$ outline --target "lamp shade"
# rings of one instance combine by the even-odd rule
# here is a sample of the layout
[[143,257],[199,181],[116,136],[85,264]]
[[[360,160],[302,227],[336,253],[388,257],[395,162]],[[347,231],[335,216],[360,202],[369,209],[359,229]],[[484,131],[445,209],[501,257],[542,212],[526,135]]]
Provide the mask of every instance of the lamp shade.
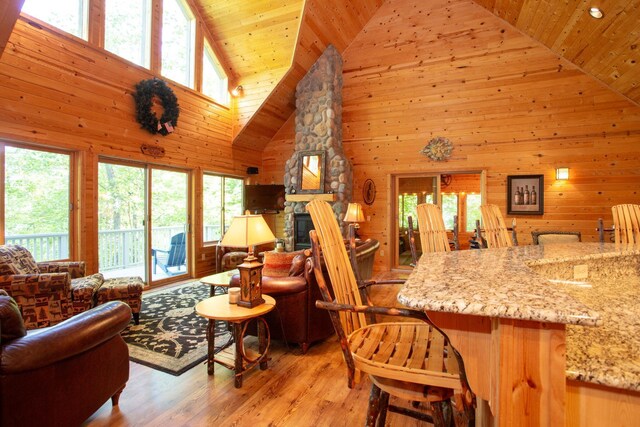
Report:
[[349,203],[348,205],[347,212],[343,220],[345,222],[353,222],[355,223],[364,222],[364,216],[361,204],[359,203]]
[[234,247],[249,247],[273,241],[276,239],[274,235],[264,219],[261,215],[243,215],[234,217],[228,230],[225,234],[221,242],[221,246]]

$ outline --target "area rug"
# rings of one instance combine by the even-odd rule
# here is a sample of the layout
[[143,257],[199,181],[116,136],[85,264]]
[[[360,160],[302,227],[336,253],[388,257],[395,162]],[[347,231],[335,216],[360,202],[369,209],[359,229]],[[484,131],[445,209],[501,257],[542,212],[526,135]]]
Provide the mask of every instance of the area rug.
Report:
[[[129,348],[130,360],[176,376],[181,374],[207,359],[207,345],[206,332],[208,320],[196,314],[194,308],[197,303],[209,297],[209,286],[196,281],[168,289],[147,294],[143,294],[139,325],[132,324],[122,335]],[[230,344],[232,335],[228,330],[225,322],[217,321],[215,332],[215,343],[216,353]]]

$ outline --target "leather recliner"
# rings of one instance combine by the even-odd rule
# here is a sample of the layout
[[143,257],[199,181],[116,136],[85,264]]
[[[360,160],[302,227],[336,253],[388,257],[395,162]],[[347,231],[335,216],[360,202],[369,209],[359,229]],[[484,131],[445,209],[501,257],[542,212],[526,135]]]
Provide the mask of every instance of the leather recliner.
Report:
[[[306,353],[310,345],[315,342],[326,338],[332,335],[334,331],[328,312],[315,307],[315,301],[322,298],[311,267],[310,252],[305,253],[283,253],[277,256],[272,252],[265,252],[265,264],[262,281],[262,292],[274,298],[276,302],[275,309],[263,316],[268,325],[272,339],[280,340],[301,345],[302,353]],[[274,255],[281,259],[282,266],[280,275],[277,275],[278,268],[273,268],[270,260]],[[234,275],[230,281],[230,287],[240,287],[240,280],[238,275]],[[256,331],[249,329],[250,334]]]
[[5,292],[0,292],[0,327],[2,336],[0,343],[0,426],[78,426],[89,417],[110,398],[115,407],[129,377],[128,347],[119,333],[130,323],[131,311],[126,304],[118,301],[110,302],[82,313],[51,327],[26,331],[17,304]]

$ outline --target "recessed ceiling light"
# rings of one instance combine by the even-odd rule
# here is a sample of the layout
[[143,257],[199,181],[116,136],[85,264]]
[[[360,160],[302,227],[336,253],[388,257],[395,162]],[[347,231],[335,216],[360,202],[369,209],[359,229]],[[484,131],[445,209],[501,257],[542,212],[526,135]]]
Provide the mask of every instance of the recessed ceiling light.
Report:
[[591,7],[589,11],[589,13],[593,18],[597,19],[601,19],[603,16],[603,12],[597,7]]

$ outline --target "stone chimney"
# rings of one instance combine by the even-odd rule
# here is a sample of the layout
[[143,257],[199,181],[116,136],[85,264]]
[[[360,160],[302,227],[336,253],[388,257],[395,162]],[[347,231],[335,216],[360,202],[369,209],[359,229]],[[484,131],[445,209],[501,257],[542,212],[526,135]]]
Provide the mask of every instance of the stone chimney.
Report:
[[[333,210],[342,227],[344,228],[342,221],[352,194],[353,177],[351,164],[344,154],[342,143],[342,75],[343,65],[341,56],[333,46],[329,45],[324,52],[296,87],[295,150],[293,155],[286,163],[284,183],[288,193],[299,190],[298,164],[300,151],[325,151],[325,168],[324,193],[334,194]],[[305,213],[306,202],[298,202],[286,201],[285,206],[285,245],[287,250],[293,250],[295,245],[294,228],[294,214]]]

